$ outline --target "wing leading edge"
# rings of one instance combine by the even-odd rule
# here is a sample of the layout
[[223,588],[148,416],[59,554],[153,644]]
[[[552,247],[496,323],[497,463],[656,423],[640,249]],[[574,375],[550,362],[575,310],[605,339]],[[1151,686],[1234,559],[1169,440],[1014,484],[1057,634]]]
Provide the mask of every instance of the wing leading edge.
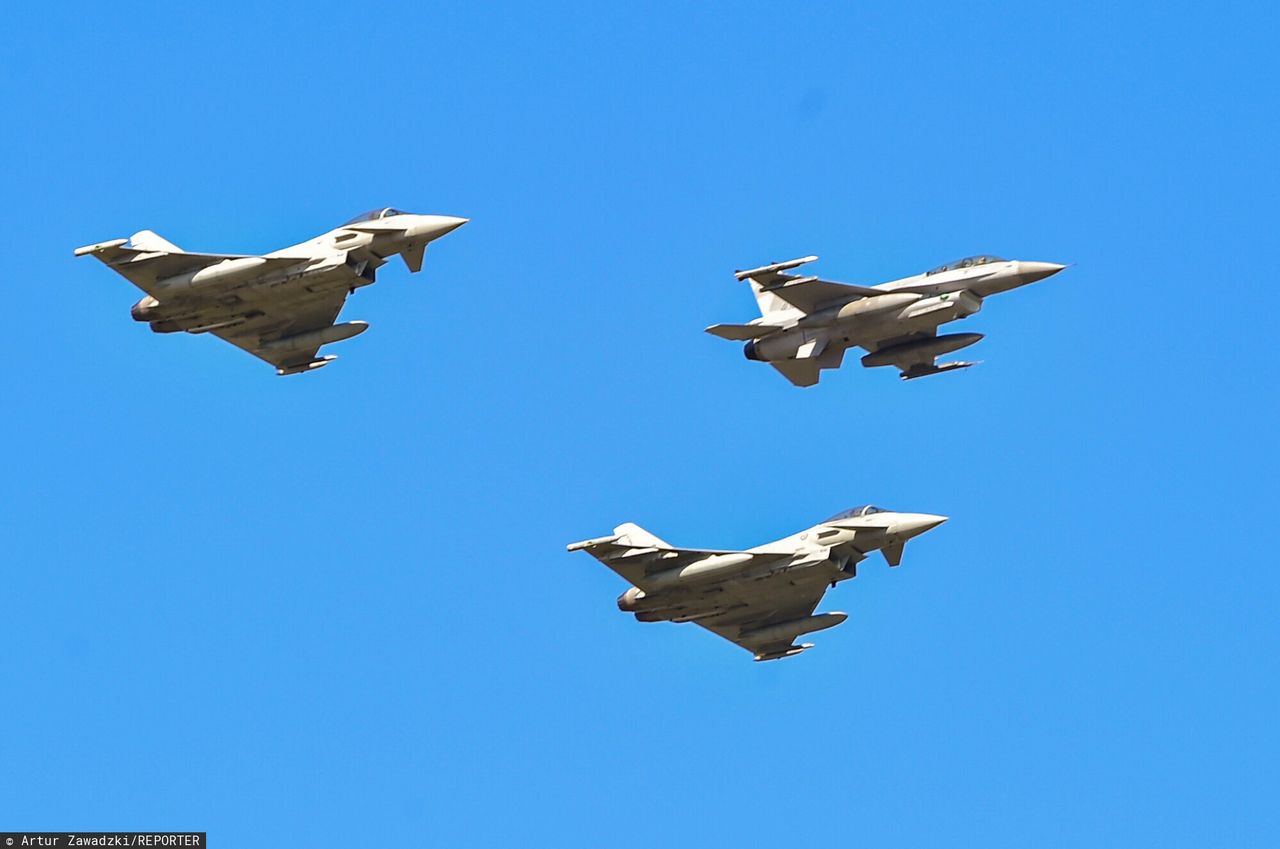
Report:
[[[646,592],[655,592],[683,578],[689,579],[701,574],[711,574],[727,565],[725,561],[716,558],[733,558],[737,566],[760,556],[749,552],[679,548],[673,547],[634,524],[628,523],[616,527],[612,536],[570,544],[568,551],[584,550],[633,585]],[[686,570],[699,568],[703,567],[701,572],[679,574]]]
[[862,297],[873,297],[885,294],[882,290],[873,288],[824,280],[814,276],[802,276],[785,273],[789,270],[817,260],[817,256],[813,255],[753,269],[735,272],[736,279],[750,281],[758,290],[757,295],[766,294],[777,298],[806,314],[814,312],[829,304],[853,300]]
[[119,239],[75,249],[75,256],[94,256],[148,294],[159,295],[160,281],[171,281],[219,266],[230,272],[227,277],[238,276],[241,270],[257,274],[296,265],[307,260],[299,257],[266,257],[247,255],[196,253],[186,252],[149,230],[137,232],[129,240]]

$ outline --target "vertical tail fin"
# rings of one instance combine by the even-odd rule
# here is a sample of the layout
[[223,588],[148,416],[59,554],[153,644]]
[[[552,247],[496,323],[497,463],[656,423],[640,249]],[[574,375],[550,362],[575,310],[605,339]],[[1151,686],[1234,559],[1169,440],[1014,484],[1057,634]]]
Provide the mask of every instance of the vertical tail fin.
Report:
[[669,544],[635,524],[631,523],[624,523],[613,530],[619,537],[618,544],[643,548],[655,547],[662,548],[672,548]]
[[130,245],[138,250],[171,253],[183,253],[182,249],[150,230],[142,230],[130,237]]
[[755,278],[747,278],[762,317],[768,318],[772,314],[788,310],[793,308],[790,304],[773,294],[765,290]]

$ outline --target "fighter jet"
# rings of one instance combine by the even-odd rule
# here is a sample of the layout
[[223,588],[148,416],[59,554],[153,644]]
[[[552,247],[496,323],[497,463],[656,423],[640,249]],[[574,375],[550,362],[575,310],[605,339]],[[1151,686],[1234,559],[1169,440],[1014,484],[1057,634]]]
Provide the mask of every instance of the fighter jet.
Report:
[[746,342],[744,352],[747,359],[768,362],[798,387],[818,384],[821,370],[840,367],[847,347],[856,346],[869,351],[861,360],[864,367],[896,366],[903,380],[969,367],[976,363],[960,361],[937,363],[935,358],[973,344],[984,337],[978,333],[937,334],[938,326],[979,312],[984,298],[1047,278],[1066,266],[1047,262],[1011,261],[985,254],[943,265],[921,274],[869,287],[783,273],[818,259],[815,255],[735,273],[737,278],[749,282],[762,315],[747,324],[717,324],[705,330],[721,338]]
[[411,273],[421,269],[427,244],[468,222],[466,218],[408,213],[386,207],[357,216],[341,226],[305,242],[261,256],[186,252],[148,229],[133,236],[78,248],[74,255],[93,255],[147,293],[130,311],[134,320],[148,322],[154,332],[211,333],[275,366],[278,376],[313,371],[335,360],[335,356],[317,356],[319,346],[356,336],[369,326],[360,320],[334,324],[349,294],[375,282],[376,269],[398,253]]
[[878,549],[891,567],[900,565],[905,543],[948,520],[946,516],[886,511],[870,505],[849,509],[797,534],[741,552],[676,548],[632,523],[620,524],[611,536],[569,544],[568,551],[585,550],[633,585],[616,600],[620,611],[633,613],[638,621],[693,622],[751,652],[757,662],[794,656],[812,647],[812,643],[794,644],[800,635],[832,627],[848,618],[844,612],[813,613],[828,588],[857,575],[857,565],[868,553]]

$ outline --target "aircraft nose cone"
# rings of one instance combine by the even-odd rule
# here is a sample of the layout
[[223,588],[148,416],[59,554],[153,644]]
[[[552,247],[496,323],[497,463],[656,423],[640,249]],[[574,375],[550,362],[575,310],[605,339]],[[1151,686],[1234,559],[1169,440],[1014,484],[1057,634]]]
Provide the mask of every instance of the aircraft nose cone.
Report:
[[1063,270],[1067,266],[1048,262],[1018,261],[1018,274],[1024,283],[1032,283],[1046,278]]
[[420,221],[415,226],[416,235],[431,240],[439,238],[468,223],[469,219],[450,216],[425,215],[419,217]]
[[942,524],[948,520],[946,516],[927,514],[905,514],[894,526],[894,535],[904,538],[914,537],[924,533]]

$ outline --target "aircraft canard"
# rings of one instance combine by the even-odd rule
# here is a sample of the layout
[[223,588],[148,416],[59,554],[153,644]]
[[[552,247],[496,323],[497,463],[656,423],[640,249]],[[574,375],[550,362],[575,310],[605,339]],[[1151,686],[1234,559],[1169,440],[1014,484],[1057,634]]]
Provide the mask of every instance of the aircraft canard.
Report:
[[303,373],[325,366],[337,357],[317,355],[321,346],[356,336],[369,326],[361,321],[336,322],[349,294],[375,282],[377,269],[398,254],[412,273],[421,270],[426,245],[467,223],[466,218],[408,213],[384,207],[362,215],[311,240],[262,256],[186,252],[148,229],[127,238],[81,247],[74,254],[95,256],[147,294],[132,307],[133,319],[148,322],[154,332],[210,333],[275,366],[279,375]]

